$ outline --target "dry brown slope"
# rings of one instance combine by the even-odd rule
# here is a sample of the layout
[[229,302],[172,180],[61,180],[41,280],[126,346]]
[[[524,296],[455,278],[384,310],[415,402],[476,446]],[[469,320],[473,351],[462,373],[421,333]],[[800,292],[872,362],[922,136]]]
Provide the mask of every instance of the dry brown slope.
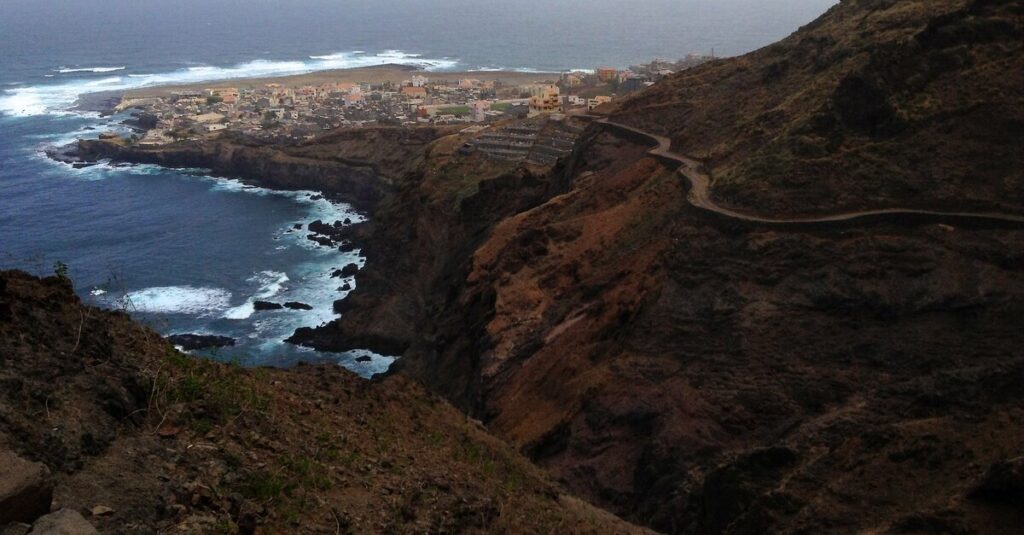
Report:
[[398,377],[370,383],[334,366],[302,366],[293,370],[245,370],[193,358],[174,351],[155,332],[134,323],[125,315],[81,305],[66,281],[53,277],[42,280],[9,270],[0,275],[0,445],[48,465],[57,475],[56,503],[85,512],[97,505],[112,507],[114,513],[91,519],[103,533],[150,533],[176,531],[203,533],[263,532],[270,533],[535,532],[624,533],[640,531],[612,516],[565,495],[536,468],[436,396],[429,395],[412,382]]
[[898,207],[1024,211],[1024,93],[1024,4],[1016,0],[845,0],[815,21],[780,42],[742,57],[717,61],[676,75],[617,105],[611,114],[616,120],[672,137],[674,150],[707,160],[715,180],[713,193],[722,203],[769,214],[816,214],[855,209]]
[[689,533],[955,532],[1014,533],[1021,517],[1012,508],[968,497],[992,464],[1024,454],[1024,436],[1020,432],[1024,354],[1017,319],[1022,313],[1021,231],[879,224],[843,231],[816,229],[783,232],[707,219],[686,203],[683,183],[638,147],[604,132],[587,141],[580,157],[581,169],[569,192],[499,223],[476,252],[464,292],[453,309],[490,301],[485,347],[476,368],[485,419],[495,432],[519,445],[583,496],[663,531]]

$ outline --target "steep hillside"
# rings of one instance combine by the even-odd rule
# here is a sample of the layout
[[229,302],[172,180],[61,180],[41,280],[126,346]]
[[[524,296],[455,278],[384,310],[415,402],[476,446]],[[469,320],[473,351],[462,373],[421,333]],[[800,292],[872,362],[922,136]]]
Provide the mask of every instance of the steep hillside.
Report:
[[[1024,434],[1024,341],[1019,319],[1024,311],[1024,229],[989,221],[889,218],[834,225],[762,225],[709,214],[687,203],[687,183],[639,137],[594,123],[572,156],[551,172],[508,169],[465,184],[475,157],[431,155],[374,214],[365,236],[372,253],[339,323],[305,335],[315,346],[344,347],[353,340],[403,350],[398,372],[421,379],[553,472],[575,492],[632,520],[672,533],[1017,533],[1022,522]],[[613,120],[672,137],[675,150],[709,159],[716,199],[747,211],[776,216],[892,206],[1022,213],[1020,2],[877,1],[846,1],[777,46],[682,73],[622,103],[611,112]],[[376,337],[359,339],[369,325]]]
[[[640,530],[560,492],[538,469],[440,399],[400,376],[371,384],[335,366],[300,366],[293,370],[242,370],[177,353],[153,331],[133,323],[126,315],[82,306],[67,281],[56,277],[40,280],[19,272],[0,272],[0,459],[0,525],[13,517],[25,522],[50,509],[49,494],[38,489],[53,488],[53,506],[83,513],[102,533],[276,533],[547,532],[632,533]],[[38,484],[18,486],[26,460],[42,462],[49,470],[31,472]]]
[[671,137],[675,150],[706,161],[714,180],[712,194],[722,203],[756,212],[779,214],[824,213],[848,209],[897,207],[1024,210],[1024,63],[1024,3],[1016,0],[844,0],[816,21],[778,43],[743,57],[717,61],[679,74],[618,105],[610,114],[617,120]]

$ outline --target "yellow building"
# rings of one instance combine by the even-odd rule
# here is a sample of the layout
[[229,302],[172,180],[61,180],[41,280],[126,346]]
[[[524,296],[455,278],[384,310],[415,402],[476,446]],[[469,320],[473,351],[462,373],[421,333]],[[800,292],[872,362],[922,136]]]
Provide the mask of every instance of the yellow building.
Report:
[[558,112],[562,110],[560,91],[557,85],[549,84],[534,85],[530,87],[529,116],[532,117],[542,114]]

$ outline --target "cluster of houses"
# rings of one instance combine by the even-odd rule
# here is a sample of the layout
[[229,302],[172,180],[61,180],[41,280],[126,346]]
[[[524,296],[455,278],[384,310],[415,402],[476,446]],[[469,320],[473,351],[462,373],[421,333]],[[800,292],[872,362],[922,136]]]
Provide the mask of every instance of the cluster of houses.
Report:
[[566,72],[543,84],[505,85],[497,81],[466,78],[457,80],[431,80],[426,73],[417,73],[401,83],[334,82],[313,86],[290,87],[273,83],[254,88],[214,87],[199,91],[178,92],[166,97],[130,103],[145,110],[153,127],[139,140],[139,144],[158,145],[184,139],[203,137],[227,131],[234,135],[263,140],[299,140],[312,138],[320,131],[344,127],[358,127],[369,123],[399,125],[467,123],[491,123],[507,117],[524,118],[550,114],[587,112],[611,101],[616,96],[639,90],[676,71],[707,60],[702,55],[671,63],[660,60],[622,70],[601,67],[592,72]]

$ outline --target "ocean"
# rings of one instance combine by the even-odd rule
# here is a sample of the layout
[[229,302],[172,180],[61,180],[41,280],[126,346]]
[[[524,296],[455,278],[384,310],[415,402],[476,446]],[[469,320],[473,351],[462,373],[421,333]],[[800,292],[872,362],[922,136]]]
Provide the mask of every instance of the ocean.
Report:
[[[282,342],[296,327],[321,325],[335,317],[330,304],[346,295],[330,272],[352,262],[363,264],[360,252],[343,253],[318,247],[292,228],[295,223],[363,217],[348,206],[319,199],[314,192],[275,192],[209,176],[202,170],[170,170],[152,166],[100,166],[78,169],[46,159],[43,149],[120,128],[122,118],[74,111],[79,94],[176,83],[289,74],[391,63],[416,64],[428,70],[510,69],[548,71],[628,65],[657,58],[676,59],[690,53],[737,55],[779,40],[824,12],[835,0],[690,0],[507,2],[401,0],[389,2],[309,0],[180,0],[3,0],[0,4],[0,266],[48,275],[56,262],[65,263],[81,297],[91,304],[125,310],[162,333],[217,334],[237,338],[236,346],[203,354],[248,365],[287,366],[299,361],[338,363],[366,376],[386,370],[394,358],[365,351],[321,353]],[[254,299],[305,302],[314,310],[258,312],[251,310]]]

